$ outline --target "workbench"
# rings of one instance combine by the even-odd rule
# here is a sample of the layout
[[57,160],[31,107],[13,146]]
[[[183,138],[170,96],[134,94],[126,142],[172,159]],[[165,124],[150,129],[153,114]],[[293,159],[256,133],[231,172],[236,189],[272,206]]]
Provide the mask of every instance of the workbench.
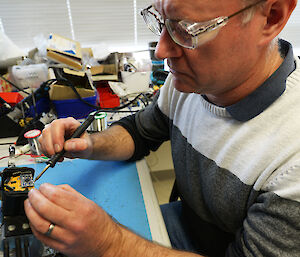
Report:
[[[170,246],[170,242],[166,230],[157,199],[154,191],[148,167],[144,159],[138,162],[114,161],[99,161],[76,159],[68,159],[61,163],[57,163],[54,168],[49,168],[45,174],[36,182],[35,187],[39,187],[42,183],[61,184],[68,184],[88,198],[100,205],[104,210],[120,223],[144,238],[151,240],[165,246]],[[42,171],[46,164],[44,163],[35,163],[32,157],[27,155],[16,158],[16,165],[22,167],[30,167],[35,169],[35,177]],[[8,154],[8,145],[0,145],[0,158]],[[0,170],[4,169],[7,165],[7,158],[0,161]],[[6,140],[2,139],[0,143]]]

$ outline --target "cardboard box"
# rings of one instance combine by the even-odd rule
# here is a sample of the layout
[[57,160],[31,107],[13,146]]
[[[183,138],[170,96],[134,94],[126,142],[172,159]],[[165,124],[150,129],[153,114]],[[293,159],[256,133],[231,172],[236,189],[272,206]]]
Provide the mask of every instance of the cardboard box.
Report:
[[[57,84],[53,85],[52,85],[50,90],[49,92],[49,96],[51,100],[61,100],[72,99],[76,99],[78,98],[76,94],[74,92],[71,87],[66,86]],[[82,88],[76,88],[77,91],[82,98],[94,96],[95,94],[94,90],[90,89]]]
[[118,81],[119,79],[119,75],[118,77],[119,71],[119,59],[118,54],[119,53],[115,52],[110,54],[107,58],[96,66],[91,67],[90,72],[91,70],[92,80],[95,81],[101,81],[105,80],[114,81]]
[[[95,96],[95,89],[90,83],[88,79],[86,74],[84,72],[71,70],[67,69],[63,69],[63,77],[65,78],[72,83],[81,97],[83,98]],[[51,100],[61,100],[74,99],[78,99],[78,97],[75,93],[72,88],[66,85],[58,84],[53,84],[49,92],[49,96]]]
[[70,67],[75,69],[80,70],[83,68],[82,61],[82,52],[80,43],[71,39],[66,38],[56,34],[50,34],[47,47],[47,57],[50,59],[60,63],[65,64]]

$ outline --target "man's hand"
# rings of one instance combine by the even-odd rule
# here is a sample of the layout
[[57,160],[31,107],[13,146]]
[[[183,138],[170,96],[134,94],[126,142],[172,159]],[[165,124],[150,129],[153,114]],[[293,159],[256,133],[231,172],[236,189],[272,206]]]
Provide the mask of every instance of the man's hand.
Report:
[[[28,197],[24,204],[25,211],[30,223],[33,232],[36,237],[45,244],[69,256],[87,257],[100,256],[110,256],[109,252],[115,249],[110,249],[111,245],[118,245],[121,241],[122,234],[118,225],[114,223],[108,215],[104,212],[102,208],[76,191],[68,185],[55,186],[50,184],[42,184],[38,190],[34,189],[29,192]],[[55,224],[53,230],[50,235],[45,235],[51,223]]]
[[88,134],[84,132],[81,138],[76,138],[65,141],[65,139],[71,136],[74,132],[79,125],[80,127],[80,123],[73,118],[67,118],[65,119],[59,119],[54,121],[43,130],[42,135],[39,139],[40,144],[42,152],[47,156],[51,156],[65,149],[66,151],[65,156],[71,158],[83,158],[87,159],[91,156],[93,149],[92,143],[90,138]]
[[[24,203],[25,212],[30,222],[31,229],[36,237],[45,244],[70,257],[110,257],[114,256],[127,257],[134,257],[138,256],[151,257],[161,256],[168,257],[200,257],[200,255],[169,249],[153,243],[138,236],[114,222],[103,209],[67,185],[62,185],[56,186],[45,183],[40,186],[39,190],[33,189],[28,193],[28,198]],[[55,225],[50,234],[46,235],[51,223]]]
[[51,156],[65,149],[66,151],[65,156],[71,158],[95,159],[102,160],[127,160],[133,155],[135,147],[133,139],[126,129],[119,125],[115,125],[104,131],[97,133],[89,134],[85,132],[80,138],[74,138],[66,141],[65,139],[71,136],[80,124],[80,123],[73,118],[68,118],[64,119],[59,119],[54,121],[43,130],[42,135],[39,139],[41,149],[46,156]]

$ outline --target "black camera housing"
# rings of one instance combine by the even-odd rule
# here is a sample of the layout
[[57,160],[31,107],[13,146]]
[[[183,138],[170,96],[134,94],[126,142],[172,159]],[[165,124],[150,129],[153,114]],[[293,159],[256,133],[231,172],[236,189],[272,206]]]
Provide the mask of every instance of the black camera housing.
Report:
[[32,234],[27,217],[24,210],[24,201],[27,199],[29,190],[34,187],[33,179],[34,175],[34,169],[25,167],[10,167],[4,169],[1,173],[2,180],[1,183],[1,189],[2,211],[2,224],[4,227],[4,238],[24,235]]

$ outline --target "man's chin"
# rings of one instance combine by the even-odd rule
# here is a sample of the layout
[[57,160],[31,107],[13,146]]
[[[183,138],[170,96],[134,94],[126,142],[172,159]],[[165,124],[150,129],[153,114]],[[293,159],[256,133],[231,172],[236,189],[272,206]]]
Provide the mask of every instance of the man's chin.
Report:
[[195,92],[195,88],[194,88],[190,85],[194,85],[192,83],[177,76],[174,76],[172,82],[175,89],[181,92],[186,93],[193,93]]

